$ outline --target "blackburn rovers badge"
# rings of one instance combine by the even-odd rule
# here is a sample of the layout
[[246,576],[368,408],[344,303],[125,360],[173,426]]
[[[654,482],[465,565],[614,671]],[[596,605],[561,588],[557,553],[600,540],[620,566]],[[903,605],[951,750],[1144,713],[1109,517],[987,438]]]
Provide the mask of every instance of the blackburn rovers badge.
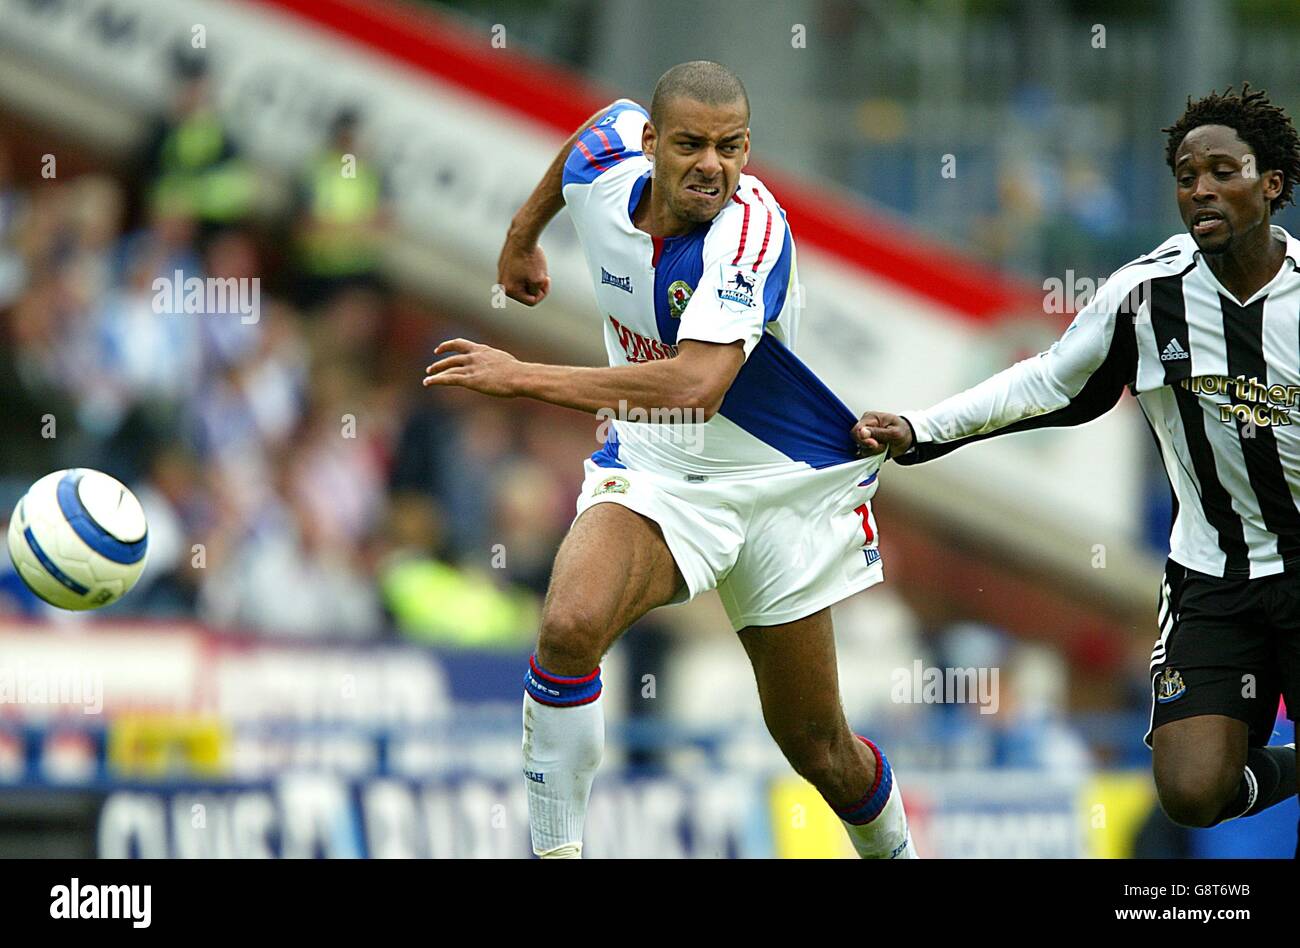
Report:
[[685,281],[676,280],[667,289],[669,313],[671,318],[680,319],[691,297],[692,289]]
[[1157,680],[1156,700],[1160,703],[1168,703],[1182,696],[1186,690],[1186,686],[1179,672],[1171,668],[1166,668],[1161,674]]
[[611,475],[601,482],[594,490],[592,496],[615,493],[627,493],[631,483],[625,478],[617,475]]

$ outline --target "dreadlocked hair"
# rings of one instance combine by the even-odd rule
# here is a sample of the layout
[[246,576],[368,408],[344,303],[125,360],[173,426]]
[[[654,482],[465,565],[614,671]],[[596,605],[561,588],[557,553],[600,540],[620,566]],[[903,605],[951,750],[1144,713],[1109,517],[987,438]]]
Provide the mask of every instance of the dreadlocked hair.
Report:
[[1230,85],[1221,96],[1216,91],[1196,101],[1188,97],[1186,110],[1174,124],[1160,131],[1167,134],[1166,161],[1172,171],[1175,167],[1175,156],[1186,135],[1195,128],[1207,125],[1222,125],[1234,129],[1239,137],[1252,149],[1259,164],[1259,171],[1281,171],[1284,179],[1281,193],[1269,204],[1273,213],[1292,203],[1294,185],[1300,178],[1300,138],[1286,110],[1269,102],[1266,90],[1251,91],[1249,83],[1243,83],[1240,95],[1234,94]]

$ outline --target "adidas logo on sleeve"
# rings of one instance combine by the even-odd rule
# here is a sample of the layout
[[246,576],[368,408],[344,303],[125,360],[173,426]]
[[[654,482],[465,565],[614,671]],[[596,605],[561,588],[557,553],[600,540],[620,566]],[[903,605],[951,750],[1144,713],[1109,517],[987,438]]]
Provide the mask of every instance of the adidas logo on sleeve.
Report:
[[1168,344],[1161,353],[1160,357],[1161,361],[1172,361],[1185,359],[1189,359],[1189,353],[1183,349],[1175,337]]

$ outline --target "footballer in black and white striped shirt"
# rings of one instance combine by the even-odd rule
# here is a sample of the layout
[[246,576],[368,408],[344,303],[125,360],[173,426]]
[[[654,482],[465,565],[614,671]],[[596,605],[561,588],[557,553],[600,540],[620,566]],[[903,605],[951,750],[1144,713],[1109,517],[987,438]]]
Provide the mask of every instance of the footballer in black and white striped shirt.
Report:
[[1300,714],[1300,242],[1269,219],[1291,202],[1300,173],[1300,137],[1286,113],[1248,85],[1191,102],[1176,123],[1163,130],[1179,211],[1187,229],[1115,272],[1052,348],[922,412],[866,412],[853,431],[868,452],[887,450],[901,464],[926,462],[969,443],[1002,434],[1086,422],[1113,408],[1126,386],[1135,396],[1155,435],[1175,497],[1169,559],[1160,592],[1158,641],[1151,657],[1152,717],[1147,735],[1160,802],[1170,817],[1183,825],[1208,826],[1265,809],[1297,793],[1295,744],[1268,747],[1281,695],[1293,722]]

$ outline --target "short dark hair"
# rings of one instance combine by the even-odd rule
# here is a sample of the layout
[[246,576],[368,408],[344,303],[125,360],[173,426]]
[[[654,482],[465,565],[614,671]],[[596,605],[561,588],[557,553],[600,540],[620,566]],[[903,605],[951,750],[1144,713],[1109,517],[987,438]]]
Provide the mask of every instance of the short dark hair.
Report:
[[682,63],[671,68],[661,76],[656,85],[651,102],[650,117],[656,128],[662,128],[664,115],[669,103],[677,98],[687,98],[712,106],[730,105],[738,100],[743,101],[747,123],[750,112],[748,96],[741,80],[727,67],[716,62],[702,60]]
[[1223,125],[1234,129],[1239,137],[1252,149],[1260,165],[1259,171],[1281,171],[1284,179],[1281,193],[1269,204],[1273,213],[1293,202],[1293,188],[1300,176],[1300,137],[1285,109],[1270,103],[1265,90],[1251,91],[1248,83],[1243,83],[1241,93],[1237,96],[1230,85],[1221,96],[1216,91],[1196,101],[1188,97],[1186,110],[1174,124],[1161,130],[1168,135],[1165,158],[1171,170],[1175,169],[1175,158],[1185,136],[1195,128],[1207,125]]

